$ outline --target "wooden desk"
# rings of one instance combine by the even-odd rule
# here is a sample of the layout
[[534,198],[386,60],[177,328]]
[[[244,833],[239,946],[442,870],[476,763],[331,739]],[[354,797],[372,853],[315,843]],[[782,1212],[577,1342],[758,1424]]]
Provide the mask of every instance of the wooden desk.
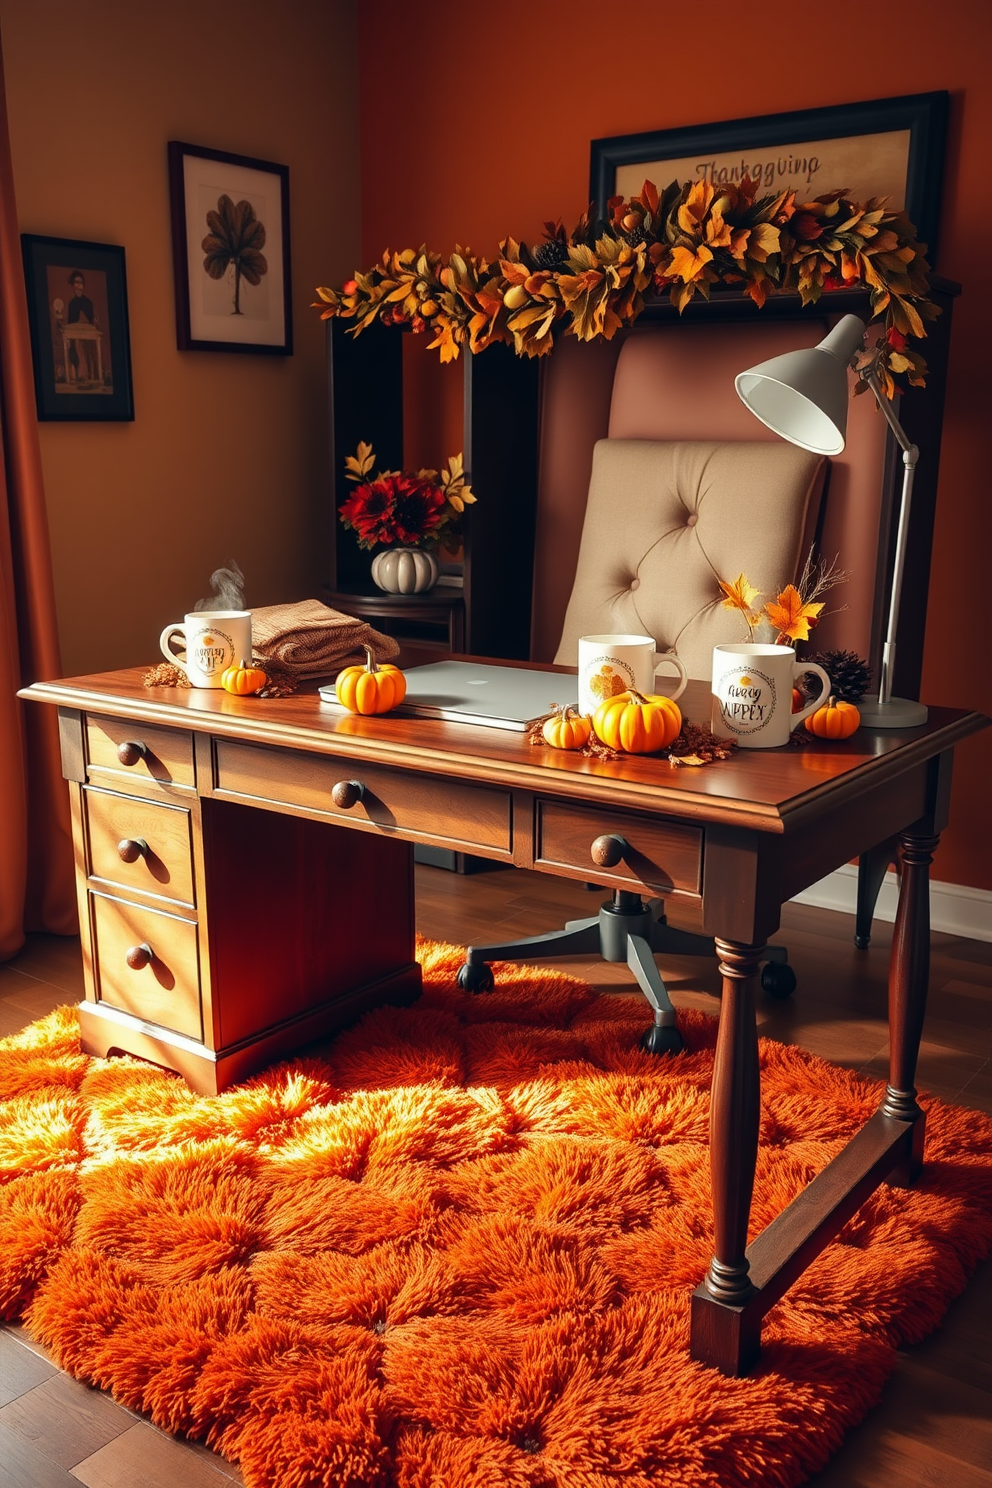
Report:
[[[953,745],[989,722],[978,714],[933,708],[927,725],[902,733],[860,731],[845,743],[738,753],[734,760],[697,770],[642,757],[603,762],[530,746],[521,734],[424,720],[339,716],[311,693],[268,702],[214,691],[145,690],[134,670],[35,685],[22,695],[60,707],[64,771],[71,789],[87,994],[79,1010],[85,1049],[96,1054],[126,1050],[181,1072],[197,1090],[212,1092],[345,1023],[373,1004],[416,997],[421,981],[414,954],[413,844],[426,843],[583,880],[593,873],[588,845],[603,833],[619,834],[628,846],[620,865],[592,874],[598,882],[680,900],[715,940],[724,983],[710,1117],[715,1257],[692,1302],[691,1354],[732,1374],[745,1373],[757,1356],[762,1316],[880,1182],[909,1184],[921,1166],[924,1125],[914,1086],[929,967],[928,865],[947,812]],[[746,1249],[758,1133],[759,1077],[754,999],[761,948],[778,927],[781,904],[838,866],[894,835],[900,839],[902,882],[890,972],[890,1076],[880,1110],[808,1189]],[[689,717],[705,718],[709,690],[694,682],[683,698]]]

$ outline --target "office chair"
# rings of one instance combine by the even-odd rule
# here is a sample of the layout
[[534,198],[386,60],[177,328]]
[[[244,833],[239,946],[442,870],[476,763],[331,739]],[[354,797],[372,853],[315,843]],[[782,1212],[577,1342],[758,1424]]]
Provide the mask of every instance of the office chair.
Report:
[[[630,631],[653,634],[662,650],[676,648],[691,676],[709,679],[712,644],[744,638],[720,604],[715,580],[744,573],[765,592],[793,578],[811,544],[850,571],[835,612],[820,619],[815,649],[849,649],[869,655],[877,591],[885,589],[878,534],[884,529],[887,429],[866,398],[853,400],[846,450],[815,472],[801,466],[773,466],[772,477],[790,512],[784,533],[773,504],[761,506],[769,537],[781,542],[774,556],[762,538],[754,552],[735,497],[737,453],[760,486],[758,449],[783,445],[759,425],[737,397],[733,378],[744,368],[803,344],[815,346],[830,326],[825,314],[804,310],[786,318],[737,319],[732,306],[720,323],[640,325],[608,342],[581,343],[565,337],[545,363],[531,656],[574,665],[579,634]],[[488,960],[596,952],[629,964],[655,1013],[644,1047],[667,1053],[680,1045],[670,1002],[654,963],[654,951],[713,954],[711,940],[668,926],[661,903],[618,889],[597,917],[510,946],[470,946],[461,984],[481,991],[489,982]],[[882,844],[860,859],[855,941],[866,947],[878,891],[890,859],[892,844]],[[770,995],[789,996],[796,984],[784,947],[769,947],[761,981]],[[659,565],[663,554],[671,557],[685,604],[677,614]],[[651,443],[676,446],[665,456],[667,475],[650,474]],[[658,551],[653,551],[635,498],[645,490]],[[659,495],[669,516],[665,526],[658,512]],[[712,501],[718,473],[723,491]]]
[[[744,571],[764,593],[775,593],[795,574],[812,502],[818,510],[824,459],[780,441],[668,441],[606,438],[595,445],[578,560],[556,661],[573,662],[580,634],[629,632],[653,635],[660,649],[676,651],[691,676],[708,676],[713,645],[742,638],[740,619],[723,608],[717,580]],[[627,963],[655,1015],[641,1045],[652,1052],[677,1052],[682,1048],[672,1004],[654,959],[654,952],[713,955],[712,939],[669,926],[661,898],[645,900],[639,893],[616,887],[597,915],[568,923],[563,929],[506,944],[470,947],[458,980],[463,989],[478,992],[493,986],[489,961],[600,953],[606,960]],[[787,996],[796,987],[784,947],[769,947],[761,982],[772,995]],[[608,869],[623,861],[624,839],[607,833],[593,842],[592,862]]]

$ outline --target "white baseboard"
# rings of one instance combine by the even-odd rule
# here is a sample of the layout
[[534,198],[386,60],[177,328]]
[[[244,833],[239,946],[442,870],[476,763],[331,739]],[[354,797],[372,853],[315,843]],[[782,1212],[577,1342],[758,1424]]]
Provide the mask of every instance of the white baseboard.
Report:
[[[992,942],[992,891],[931,880],[930,885],[931,929],[980,941]],[[795,902],[855,914],[858,871],[854,865],[846,864],[795,897]],[[897,878],[890,869],[881,888],[875,912],[876,919],[894,922],[898,893]]]

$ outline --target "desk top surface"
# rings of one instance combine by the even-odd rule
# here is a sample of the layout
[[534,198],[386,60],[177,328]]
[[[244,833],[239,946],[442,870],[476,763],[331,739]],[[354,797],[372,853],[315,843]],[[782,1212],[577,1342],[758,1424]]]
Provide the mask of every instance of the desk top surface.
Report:
[[[144,688],[144,667],[34,684],[20,696],[72,709],[213,734],[243,742],[341,757],[593,802],[605,802],[696,820],[722,820],[772,833],[880,787],[990,724],[980,713],[933,707],[927,723],[915,729],[882,731],[860,728],[848,741],[816,741],[769,750],[738,749],[731,759],[700,767],[670,765],[667,760],[640,755],[605,761],[531,744],[525,735],[483,726],[386,715],[371,717],[342,715],[319,700],[315,683],[291,697],[272,699],[234,696],[218,689]],[[709,722],[709,686],[691,681],[680,703],[687,719]],[[549,709],[555,698],[554,680],[560,669],[549,669]]]

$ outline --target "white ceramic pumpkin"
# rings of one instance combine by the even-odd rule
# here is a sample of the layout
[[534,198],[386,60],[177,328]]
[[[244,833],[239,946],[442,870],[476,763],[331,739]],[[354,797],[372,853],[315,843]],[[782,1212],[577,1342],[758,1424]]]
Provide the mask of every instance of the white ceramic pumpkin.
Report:
[[387,593],[398,594],[410,594],[428,592],[438,580],[439,568],[435,555],[428,550],[411,548],[392,548],[379,553],[372,561],[371,576],[375,584]]

